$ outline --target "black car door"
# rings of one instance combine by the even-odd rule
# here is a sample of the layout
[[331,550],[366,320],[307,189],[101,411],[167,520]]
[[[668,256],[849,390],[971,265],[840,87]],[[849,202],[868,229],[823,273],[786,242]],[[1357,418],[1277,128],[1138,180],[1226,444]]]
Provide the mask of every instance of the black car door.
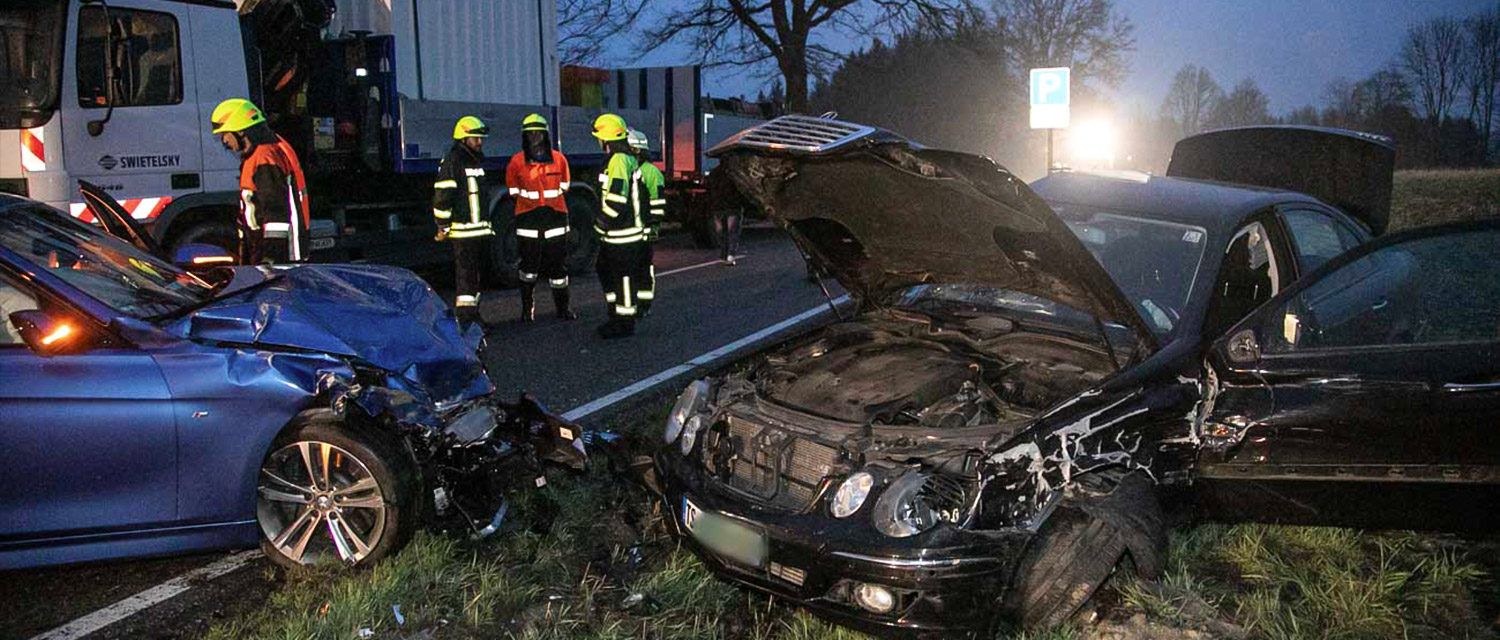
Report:
[[79,192],[89,209],[107,232],[134,245],[141,250],[166,260],[170,260],[171,256],[166,256],[157,242],[114,198],[92,183],[79,180]]
[[1228,518],[1353,526],[1493,530],[1500,489],[1500,268],[1493,259],[1500,242],[1500,222],[1484,222],[1420,230],[1385,238],[1342,256],[1267,303],[1227,333],[1210,355],[1216,394],[1204,431],[1233,439],[1237,428],[1254,440],[1223,447],[1223,456],[1206,456],[1201,467],[1204,480],[1214,488],[1211,511]]

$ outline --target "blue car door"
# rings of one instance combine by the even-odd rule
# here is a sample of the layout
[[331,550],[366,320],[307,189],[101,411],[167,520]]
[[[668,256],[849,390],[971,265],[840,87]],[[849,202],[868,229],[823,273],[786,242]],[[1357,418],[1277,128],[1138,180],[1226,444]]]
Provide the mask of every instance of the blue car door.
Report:
[[[77,354],[40,357],[19,341],[8,320],[0,318],[0,551],[41,538],[98,534],[167,525],[177,519],[177,476],[176,435],[171,398],[161,371],[147,352],[104,337],[105,328],[79,320],[79,331],[101,335],[95,346]],[[6,315],[32,304],[51,314],[49,296],[0,271],[0,299]]]

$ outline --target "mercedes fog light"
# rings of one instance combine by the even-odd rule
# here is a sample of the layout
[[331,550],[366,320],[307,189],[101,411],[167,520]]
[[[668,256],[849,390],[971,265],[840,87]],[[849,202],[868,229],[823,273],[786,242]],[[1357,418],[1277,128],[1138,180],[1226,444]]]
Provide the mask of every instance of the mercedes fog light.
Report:
[[688,419],[682,431],[681,438],[681,450],[683,455],[688,455],[691,451],[695,443],[697,436],[703,425],[703,416],[699,415],[695,415]]
[[869,583],[858,583],[854,590],[853,596],[856,604],[862,608],[873,613],[884,614],[891,612],[895,606],[895,596],[889,589],[883,586]]
[[689,417],[699,412],[707,400],[708,384],[705,380],[697,380],[690,384],[679,396],[668,416],[664,436],[664,442],[669,445],[676,440],[681,433]]
[[862,471],[850,475],[838,488],[833,498],[831,509],[832,515],[837,518],[844,518],[857,512],[865,502],[874,484],[874,478],[870,473]]

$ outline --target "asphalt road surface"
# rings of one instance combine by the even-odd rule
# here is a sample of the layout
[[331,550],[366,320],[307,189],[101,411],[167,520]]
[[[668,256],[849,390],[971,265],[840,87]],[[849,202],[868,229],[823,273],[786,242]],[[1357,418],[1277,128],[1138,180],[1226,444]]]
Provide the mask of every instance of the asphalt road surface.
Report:
[[[515,290],[491,291],[482,296],[482,314],[495,325],[488,335],[484,361],[499,391],[508,396],[528,390],[555,412],[565,413],[827,303],[821,289],[807,279],[803,260],[783,233],[767,227],[745,229],[738,267],[717,264],[718,251],[695,249],[686,235],[666,236],[657,244],[657,299],[650,316],[640,322],[634,337],[605,341],[594,332],[606,317],[599,281],[591,276],[573,278],[573,305],[580,318],[567,322],[556,319],[545,282],[538,287],[536,323],[518,323],[519,295]],[[29,571],[0,572],[0,640],[35,638],[153,587],[225,559],[226,552],[185,557],[98,564]],[[260,605],[275,586],[264,559],[258,559],[213,580],[193,580],[190,590],[84,636],[60,634],[59,638],[193,638],[215,622]],[[693,367],[638,393],[581,418],[586,427],[607,427],[612,416],[673,395],[702,367]],[[797,330],[791,328],[753,344],[742,344],[739,354]],[[826,322],[831,314],[811,315],[807,323]],[[733,360],[733,355],[704,366],[711,367]]]

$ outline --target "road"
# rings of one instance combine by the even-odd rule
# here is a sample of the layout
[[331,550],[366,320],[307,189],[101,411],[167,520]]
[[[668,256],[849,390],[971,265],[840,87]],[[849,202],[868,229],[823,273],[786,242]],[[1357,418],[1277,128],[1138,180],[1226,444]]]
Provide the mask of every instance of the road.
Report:
[[[481,313],[496,325],[488,335],[484,362],[499,391],[508,395],[528,390],[555,412],[566,412],[653,376],[660,382],[644,392],[588,414],[580,420],[586,426],[607,426],[610,418],[650,398],[670,397],[691,372],[664,380],[657,374],[827,303],[822,291],[807,279],[803,261],[784,234],[767,227],[746,228],[738,267],[718,265],[716,251],[695,249],[686,235],[664,237],[657,247],[658,299],[649,318],[640,322],[636,336],[607,342],[594,333],[605,320],[605,306],[597,278],[574,277],[573,304],[580,317],[568,322],[557,320],[545,284],[539,287],[536,323],[516,323],[519,305],[517,291],[494,291],[482,296]],[[0,573],[0,640],[33,638],[155,586],[225,559],[224,552],[186,557]],[[186,638],[198,636],[213,623],[259,605],[275,587],[263,559],[257,559],[214,580],[194,580],[195,588],[82,637],[97,640],[116,638]],[[827,321],[827,313],[809,317],[808,322]],[[756,344],[744,344],[737,352],[753,349]]]

